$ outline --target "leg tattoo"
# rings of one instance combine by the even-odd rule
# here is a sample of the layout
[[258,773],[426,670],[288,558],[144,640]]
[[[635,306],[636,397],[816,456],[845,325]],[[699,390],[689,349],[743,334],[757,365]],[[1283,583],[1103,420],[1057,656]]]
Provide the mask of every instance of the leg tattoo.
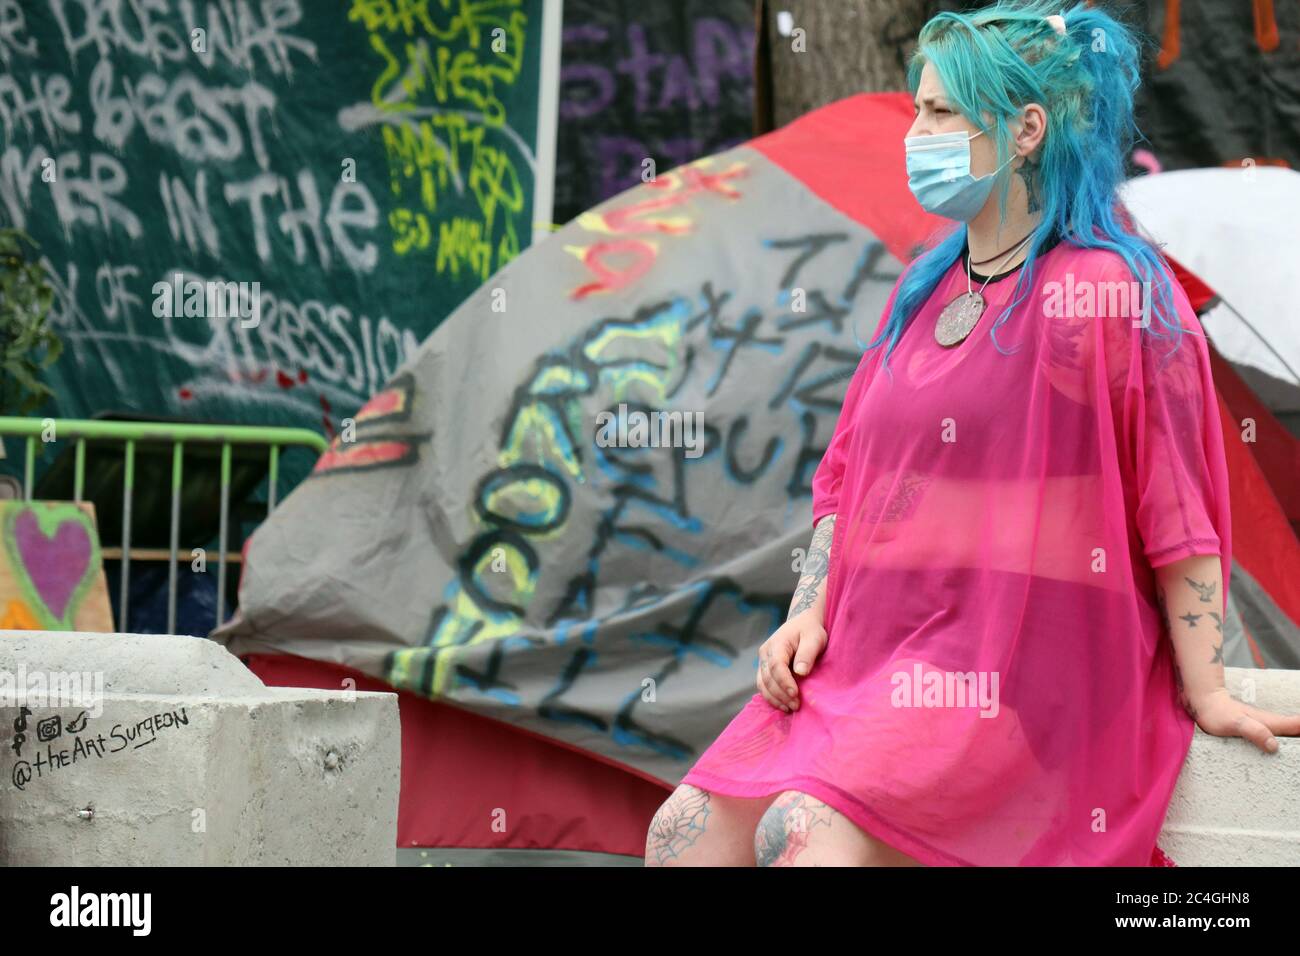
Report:
[[808,846],[809,832],[816,825],[830,826],[833,809],[821,801],[801,793],[788,797],[778,798],[763,816],[755,833],[755,853],[757,866],[792,866],[796,858]]
[[657,812],[651,824],[648,837],[647,858],[653,857],[658,865],[663,865],[668,861],[677,859],[704,834],[710,810],[710,792],[693,788],[670,798]]

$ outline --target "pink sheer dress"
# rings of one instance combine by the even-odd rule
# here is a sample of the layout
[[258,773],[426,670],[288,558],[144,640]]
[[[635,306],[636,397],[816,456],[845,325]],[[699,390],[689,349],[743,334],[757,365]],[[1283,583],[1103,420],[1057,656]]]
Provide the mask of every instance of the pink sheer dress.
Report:
[[967,287],[963,261],[952,268],[905,330],[885,369],[882,346],[866,351],[848,387],[840,418],[813,480],[813,524],[835,513],[825,616],[828,646],[800,685],[800,709],[788,715],[756,693],[682,780],[718,794],[752,798],[795,789],[824,800],[869,834],[928,865],[1172,865],[1155,845],[1195,728],[1177,700],[1172,648],[1154,598],[1154,568],[1192,555],[1219,555],[1226,590],[1230,564],[1229,505],[1223,438],[1204,334],[1181,286],[1168,275],[1183,334],[1178,345],[1141,329],[1141,310],[1116,299],[1134,279],[1119,255],[1062,241],[1038,259],[1032,291],[997,331],[998,350],[988,330],[1014,296],[1018,271],[985,287],[986,309],[971,335],[952,349],[937,344],[933,332],[940,309]]

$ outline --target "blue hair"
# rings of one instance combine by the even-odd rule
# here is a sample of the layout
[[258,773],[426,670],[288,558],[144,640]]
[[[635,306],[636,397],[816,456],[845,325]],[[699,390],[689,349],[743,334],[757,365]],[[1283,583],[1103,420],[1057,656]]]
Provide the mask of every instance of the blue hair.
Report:
[[[1033,270],[1044,243],[1055,234],[1083,248],[1108,248],[1122,257],[1134,277],[1158,293],[1151,309],[1159,323],[1179,341],[1181,329],[1159,251],[1138,233],[1118,202],[1117,190],[1125,177],[1124,162],[1140,136],[1134,121],[1133,100],[1140,83],[1138,37],[1106,12],[1080,3],[1063,12],[1050,0],[999,0],[994,5],[966,14],[943,11],[926,23],[908,68],[908,84],[915,95],[925,63],[932,63],[952,106],[995,141],[999,166],[1012,157],[1007,121],[1031,101],[1042,105],[1048,117],[1035,168],[1036,193],[1041,199],[1042,219],[1034,231],[1013,298],[989,330],[995,346],[1002,352],[995,333],[1033,288]],[[908,323],[961,255],[967,241],[967,226],[962,222],[919,255],[901,278],[892,310],[879,334],[864,350],[888,342],[885,365]],[[1005,218],[1011,171],[1000,174],[999,210]],[[1061,36],[1045,18],[1056,13],[1064,17],[1067,32]],[[1159,337],[1155,322],[1147,322],[1146,331]],[[984,126],[984,114],[992,115],[992,126]]]

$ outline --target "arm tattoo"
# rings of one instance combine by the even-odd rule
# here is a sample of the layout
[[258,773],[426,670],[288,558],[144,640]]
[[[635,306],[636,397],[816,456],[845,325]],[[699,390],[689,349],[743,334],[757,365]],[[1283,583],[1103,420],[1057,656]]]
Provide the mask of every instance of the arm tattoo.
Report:
[[1210,603],[1217,589],[1217,582],[1202,583],[1195,581],[1190,578],[1185,578],[1188,584],[1192,586],[1198,594],[1199,600],[1203,603]]
[[652,822],[648,835],[647,857],[653,857],[657,864],[663,867],[668,861],[677,859],[704,834],[710,809],[710,792],[690,787],[679,795],[672,796],[657,812]]
[[802,572],[787,619],[792,618],[815,605],[821,585],[829,572],[829,554],[836,517],[832,514],[824,517],[818,524],[814,532],[807,556],[803,565]]
[[[1176,650],[1171,647],[1171,653],[1173,657],[1174,674],[1180,703],[1191,717],[1195,720],[1197,713],[1185,691],[1181,670],[1177,661]],[[1172,642],[1172,621],[1165,597],[1164,589],[1157,584],[1156,589],[1156,597],[1159,608]]]
[[1197,711],[1186,694],[1180,668],[1175,659],[1174,667],[1176,683],[1179,694],[1179,701],[1190,716],[1195,720],[1197,716]]
[[1172,622],[1167,605],[1163,588],[1157,585],[1156,590],[1156,599],[1162,618],[1171,637],[1172,637]]

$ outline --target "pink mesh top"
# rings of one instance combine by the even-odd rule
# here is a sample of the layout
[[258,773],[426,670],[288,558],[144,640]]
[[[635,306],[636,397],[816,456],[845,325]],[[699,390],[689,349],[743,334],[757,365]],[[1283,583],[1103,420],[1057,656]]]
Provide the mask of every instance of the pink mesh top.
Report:
[[[880,367],[885,346],[866,351],[848,388],[840,418],[813,481],[813,523],[836,512],[825,616],[828,646],[800,685],[800,708],[788,716],[755,694],[682,780],[703,789],[743,798],[801,789],[833,806],[868,833],[929,865],[1148,865],[1195,727],[1176,699],[1172,649],[1154,602],[1154,568],[1192,555],[1220,555],[1226,594],[1230,560],[1229,502],[1222,433],[1202,329],[1180,285],[1169,275],[1184,334],[1175,352],[1172,338],[1152,339],[1109,296],[1133,278],[1119,255],[1062,242],[1038,259],[1033,290],[998,330],[999,353],[988,331],[1013,295],[1019,272],[991,283],[983,290],[989,305],[969,338],[949,350],[936,343],[933,330],[941,307],[967,287],[962,263],[954,266],[905,330],[886,370]],[[1064,316],[1048,318],[1044,309],[1051,282],[1062,282]],[[1091,283],[1095,309],[1082,298]]]

